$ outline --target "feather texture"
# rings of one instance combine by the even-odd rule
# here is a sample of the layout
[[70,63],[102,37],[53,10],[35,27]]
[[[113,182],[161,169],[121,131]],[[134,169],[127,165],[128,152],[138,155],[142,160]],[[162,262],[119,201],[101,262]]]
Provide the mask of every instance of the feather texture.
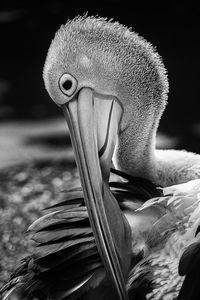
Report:
[[188,247],[183,254],[180,261],[179,267],[179,271],[181,275],[186,275],[182,286],[179,295],[178,300],[195,300],[200,298],[200,286],[199,282],[200,274],[200,242],[196,242],[192,244],[188,246]]
[[[9,291],[4,299],[10,299],[10,295],[17,293],[26,294],[27,299],[33,297],[40,299],[52,299],[56,300],[67,299],[79,299],[87,293],[87,299],[95,297],[97,300],[101,296],[99,299],[115,299],[115,292],[112,290],[110,281],[107,277],[98,253],[90,225],[86,208],[84,204],[84,200],[81,196],[82,192],[81,188],[77,188],[77,195],[75,190],[66,193],[66,200],[49,208],[53,210],[37,220],[29,227],[28,232],[35,246],[32,256],[25,258],[13,274],[8,284],[4,286],[1,292]],[[131,204],[137,208],[143,204],[147,199],[158,196],[162,193],[159,188],[147,180],[133,177],[117,170],[112,170],[116,180],[109,183],[113,194],[119,201],[119,205],[122,210],[128,209]]]
[[[200,262],[199,229],[200,197],[199,199],[200,180],[196,180],[180,185],[165,188],[161,188],[143,179],[133,177],[116,170],[112,170],[116,178],[110,182],[110,187],[131,229],[132,235],[132,261],[127,288],[130,299],[139,300],[146,299],[146,294],[149,299],[162,299],[166,295],[172,298],[179,296],[179,300],[194,299],[199,295],[198,278]],[[82,189],[78,188],[78,198],[70,197],[66,200],[53,206],[53,212],[48,213],[36,221],[30,226],[28,231],[35,246],[33,254],[23,260],[21,264],[12,275],[9,282],[3,287],[2,292],[9,291],[4,300],[11,299],[10,295],[21,293],[25,299],[36,297],[40,299],[109,299],[116,299],[115,292],[112,288],[112,284],[106,274],[96,247],[83,198],[79,198]],[[185,280],[178,275],[178,265],[180,275],[186,275]]]

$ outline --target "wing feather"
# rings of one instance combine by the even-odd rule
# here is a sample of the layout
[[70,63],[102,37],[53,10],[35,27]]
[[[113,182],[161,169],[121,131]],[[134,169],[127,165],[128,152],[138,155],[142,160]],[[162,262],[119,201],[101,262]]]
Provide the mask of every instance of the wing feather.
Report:
[[[78,187],[67,192],[65,200],[47,208],[54,210],[46,214],[37,220],[29,227],[28,232],[35,246],[32,255],[24,259],[21,264],[12,275],[9,284],[4,286],[3,291],[9,290],[10,294],[5,299],[7,300],[20,289],[28,297],[24,299],[45,299],[54,300],[71,299],[69,300],[81,299],[85,293],[91,293],[91,299],[97,298],[95,292],[102,295],[114,295],[109,280],[106,276],[95,242],[89,222],[88,215],[84,202],[82,188]],[[118,201],[122,210],[130,208],[134,211],[150,198],[161,196],[161,189],[147,180],[133,177],[120,171],[111,170],[117,176],[117,180],[110,183],[110,187],[112,192]],[[115,299],[115,296],[110,296],[110,299]],[[125,180],[122,183],[121,179]]]

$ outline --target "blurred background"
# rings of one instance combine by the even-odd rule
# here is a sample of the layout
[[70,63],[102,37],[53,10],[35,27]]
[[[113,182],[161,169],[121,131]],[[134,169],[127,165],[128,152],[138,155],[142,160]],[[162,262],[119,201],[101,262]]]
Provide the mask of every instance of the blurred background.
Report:
[[162,57],[168,72],[170,85],[169,102],[167,109],[161,121],[157,144],[158,148],[171,148],[184,149],[200,153],[200,118],[199,114],[200,57],[200,47],[199,38],[200,34],[199,17],[199,10],[193,1],[156,1],[98,0],[70,1],[59,0],[43,1],[8,1],[1,1],[0,14],[0,168],[9,165],[34,159],[46,159],[58,157],[64,157],[73,158],[69,139],[66,140],[66,125],[61,112],[49,98],[43,84],[42,75],[43,66],[49,45],[59,27],[69,19],[87,12],[91,15],[97,15],[114,19],[130,27],[157,47],[158,52]]

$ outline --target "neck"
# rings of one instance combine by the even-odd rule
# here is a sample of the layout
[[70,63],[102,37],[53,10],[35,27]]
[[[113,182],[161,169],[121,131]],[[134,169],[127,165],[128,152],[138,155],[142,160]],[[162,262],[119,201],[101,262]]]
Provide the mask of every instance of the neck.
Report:
[[130,126],[121,133],[119,137],[118,144],[115,150],[114,161],[115,166],[120,170],[124,171],[133,176],[136,176],[146,178],[154,182],[156,181],[156,172],[155,149],[155,144],[156,126],[151,124],[147,127],[140,129],[136,130],[135,126]]

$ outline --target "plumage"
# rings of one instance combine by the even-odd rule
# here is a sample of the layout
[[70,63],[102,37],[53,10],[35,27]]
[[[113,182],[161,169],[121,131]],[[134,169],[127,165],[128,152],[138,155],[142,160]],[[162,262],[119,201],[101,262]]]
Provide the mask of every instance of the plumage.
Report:
[[[197,278],[191,282],[190,275],[199,263],[199,248],[198,235],[195,230],[188,230],[195,224],[196,229],[199,225],[199,217],[190,219],[200,208],[200,200],[198,196],[200,189],[200,180],[196,180],[180,185],[163,188],[157,186],[145,179],[138,179],[117,170],[112,170],[117,176],[111,183],[111,191],[120,198],[119,205],[131,229],[132,235],[132,245],[130,249],[132,257],[132,262],[127,287],[130,299],[161,299],[169,293],[172,300],[178,295],[183,279],[178,274],[178,263],[180,275],[190,274],[186,278],[179,297],[181,299],[194,299],[198,292],[193,292],[197,283]],[[108,280],[96,246],[90,225],[86,208],[82,199],[77,198],[73,207],[72,200],[61,202],[51,209],[60,209],[60,210],[49,213],[32,224],[30,228],[31,239],[36,243],[32,256],[27,257],[11,278],[9,285],[4,288],[9,290],[14,285],[25,293],[26,289],[30,297],[36,296],[40,299],[66,299],[89,299],[100,294],[102,298],[102,286],[106,292],[105,284]],[[188,282],[194,286],[191,291],[188,286]],[[126,191],[131,196],[127,200]],[[119,181],[118,175],[125,181]],[[193,293],[191,297],[186,291]],[[43,221],[48,219],[48,225]],[[65,220],[60,225],[60,219]],[[109,297],[107,291],[105,298]],[[122,191],[119,196],[118,190]],[[146,199],[149,194],[149,200]],[[181,298],[183,294],[185,298]]]
[[[152,267],[151,282],[154,287],[148,296],[148,299],[162,299],[165,297],[169,297],[169,299],[174,299],[179,295],[181,300],[184,294],[185,299],[197,299],[194,295],[198,295],[191,291],[196,284],[190,272],[187,272],[186,278],[180,277],[186,274],[186,271],[182,270],[187,267],[188,253],[190,257],[190,271],[193,272],[193,262],[195,265],[195,256],[192,250],[196,239],[196,229],[199,225],[200,220],[199,216],[200,201],[199,196],[200,184],[200,180],[194,180],[187,183],[169,187],[163,189],[164,197],[157,198],[146,202],[139,210],[151,207],[153,217],[156,218],[156,210],[153,209],[153,206],[162,206],[159,212],[163,212],[158,219],[153,224],[152,230],[153,234],[149,236],[150,240],[148,244],[150,252],[145,261]],[[196,246],[197,256],[197,261],[199,253]],[[188,282],[191,282],[191,290],[189,285]],[[195,272],[197,279],[199,274]],[[141,267],[136,265],[136,269]],[[189,295],[193,293],[193,298]],[[148,211],[149,218],[151,214]],[[199,293],[197,288],[196,293]],[[180,289],[181,289],[180,296],[179,293]]]
[[182,275],[186,275],[184,282],[180,290],[179,297],[178,295],[178,300],[192,300],[199,299],[200,295],[200,288],[199,284],[200,272],[200,244],[198,240],[197,240],[186,248],[180,260],[179,267],[179,273]]
[[[89,287],[92,291],[92,296],[90,296],[90,291],[85,297],[88,299],[93,296],[98,297],[98,292],[102,297],[102,288],[106,290],[106,286],[109,281],[97,250],[90,225],[86,208],[82,199],[77,198],[73,200],[71,199],[57,204],[56,207],[61,209],[47,214],[35,221],[29,228],[28,232],[35,245],[32,256],[27,257],[11,277],[9,285],[5,285],[4,290],[8,289],[16,285],[16,289],[20,288],[25,293],[27,289],[27,296],[32,297],[49,297],[49,299],[79,299],[81,294],[83,298]],[[129,178],[128,182],[112,181],[116,188],[123,190],[120,195],[121,199],[119,205],[124,209],[128,207],[125,200],[123,206],[123,194],[128,191],[132,198],[131,202],[139,203],[139,205],[147,199],[147,193],[151,197],[157,196],[161,194],[161,190],[153,184],[143,179],[135,178],[113,169],[114,173],[119,174],[124,178]],[[97,292],[93,292],[93,287],[100,287]],[[113,188],[113,194],[119,193]],[[104,298],[108,298],[108,290]],[[114,294],[110,286],[111,294]],[[10,299],[8,295],[4,299]],[[142,190],[138,189],[141,184]],[[73,208],[72,200],[75,203]],[[79,201],[79,207],[76,206]],[[132,189],[128,188],[132,185]]]

